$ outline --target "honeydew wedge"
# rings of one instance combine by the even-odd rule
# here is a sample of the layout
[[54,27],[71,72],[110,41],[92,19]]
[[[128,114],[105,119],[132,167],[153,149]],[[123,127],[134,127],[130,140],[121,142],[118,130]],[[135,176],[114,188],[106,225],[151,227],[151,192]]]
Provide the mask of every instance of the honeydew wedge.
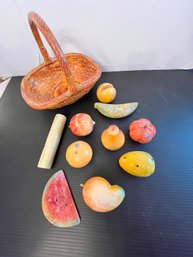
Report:
[[129,103],[119,104],[108,104],[97,102],[94,104],[94,108],[96,109],[103,115],[110,118],[123,118],[131,114],[136,110],[138,106],[138,102]]

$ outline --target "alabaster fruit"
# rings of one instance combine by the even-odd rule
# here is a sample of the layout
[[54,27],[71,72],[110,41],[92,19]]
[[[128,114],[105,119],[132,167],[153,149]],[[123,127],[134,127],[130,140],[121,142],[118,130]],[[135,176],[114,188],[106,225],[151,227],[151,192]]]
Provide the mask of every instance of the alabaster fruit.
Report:
[[103,131],[101,137],[101,141],[104,147],[107,149],[112,151],[120,149],[124,144],[125,142],[125,137],[123,133],[119,128],[118,126],[114,125],[110,125],[108,128]]
[[51,169],[54,159],[63,131],[66,121],[66,116],[65,116],[61,114],[56,114],[51,126],[50,130],[47,137],[46,141],[39,160],[38,164],[38,168]]
[[138,142],[142,144],[147,143],[149,143],[155,135],[156,133],[156,129],[154,125],[147,119],[142,118],[142,119],[137,120],[132,122],[129,127],[129,134],[130,136],[133,140]]
[[102,83],[97,89],[97,97],[100,102],[105,103],[109,103],[113,101],[115,99],[116,95],[116,90],[112,84],[110,83]]
[[129,103],[119,104],[109,104],[97,102],[94,104],[94,108],[98,110],[101,114],[109,118],[117,119],[126,117],[127,116],[131,114],[136,110],[138,106],[138,102]]
[[72,117],[70,121],[69,127],[71,131],[71,132],[77,136],[86,136],[90,134],[93,130],[94,124],[96,123],[92,120],[91,116],[85,113],[77,113]]
[[65,228],[67,227],[71,227],[79,224],[80,222],[80,218],[73,199],[71,193],[71,192],[66,179],[63,171],[61,170],[57,172],[49,179],[49,180],[46,185],[43,192],[42,199],[42,210],[45,216],[49,222],[56,226]]
[[141,151],[131,151],[133,152],[128,152],[122,155],[119,160],[119,163],[122,169],[128,173],[135,176],[142,177],[147,177],[153,174],[155,169],[155,162],[153,158],[149,153]]
[[107,180],[102,177],[93,177],[86,181],[87,182],[83,185],[81,184],[83,187],[82,193],[83,199],[87,206],[94,211],[99,212],[108,212],[113,210],[117,208],[122,202],[125,196],[125,192],[123,188],[117,185],[111,185]]
[[85,166],[91,161],[93,153],[92,149],[88,143],[83,141],[76,141],[69,145],[66,151],[66,159],[69,165],[75,168],[81,168]]

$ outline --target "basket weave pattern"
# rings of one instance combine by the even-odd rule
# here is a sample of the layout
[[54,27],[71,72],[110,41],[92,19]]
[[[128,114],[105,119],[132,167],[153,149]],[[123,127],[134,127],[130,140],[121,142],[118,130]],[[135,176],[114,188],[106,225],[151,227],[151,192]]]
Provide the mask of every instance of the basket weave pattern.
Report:
[[[29,23],[42,55],[44,59],[44,63],[40,65],[27,74],[22,81],[21,86],[21,95],[29,106],[35,109],[51,109],[60,108],[75,102],[91,90],[94,85],[101,75],[101,71],[99,67],[91,58],[79,53],[73,53],[63,54],[63,53],[58,43],[50,30],[40,16],[33,12],[30,12],[28,16]],[[57,58],[52,59],[49,57],[40,37],[37,28],[41,31],[45,38],[48,42],[56,57]]]

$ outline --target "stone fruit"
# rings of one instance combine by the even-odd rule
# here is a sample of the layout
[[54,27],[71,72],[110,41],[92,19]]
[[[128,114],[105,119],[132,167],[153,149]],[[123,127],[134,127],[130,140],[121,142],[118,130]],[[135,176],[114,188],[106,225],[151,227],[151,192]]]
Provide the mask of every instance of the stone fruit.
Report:
[[94,108],[96,109],[102,114],[107,117],[112,118],[122,118],[127,116],[133,113],[136,109],[138,105],[138,103],[137,102],[121,104],[108,104],[97,102],[94,104]]
[[123,133],[118,127],[119,126],[114,125],[110,125],[108,128],[103,131],[101,137],[101,141],[102,143],[105,148],[112,151],[120,149],[124,144],[125,140],[125,137]]
[[38,168],[51,169],[57,149],[59,145],[60,141],[63,131],[66,121],[66,116],[65,116],[61,114],[56,114],[51,126],[43,149],[37,166]]
[[90,134],[93,130],[94,125],[95,123],[89,115],[85,113],[78,113],[71,118],[69,127],[71,130],[71,132],[77,136],[85,136]]
[[138,142],[142,144],[150,142],[155,135],[156,133],[156,129],[154,125],[147,119],[142,118],[142,119],[137,120],[132,122],[129,127],[129,132],[130,136],[133,140]]
[[108,83],[102,83],[97,89],[97,97],[100,102],[104,103],[108,103],[112,102],[115,98],[116,96],[116,90],[112,84]]
[[92,149],[88,143],[83,141],[76,141],[69,145],[66,151],[66,159],[69,165],[75,168],[81,168],[85,166],[91,161],[92,157],[93,154]]
[[80,218],[73,199],[66,179],[63,171],[61,170],[57,172],[49,179],[47,183],[43,192],[42,199],[42,209],[45,216],[49,222],[56,226],[61,227],[71,227],[79,224],[80,222]]
[[119,206],[123,200],[125,196],[125,192],[123,188],[117,185],[112,185],[105,179],[101,177],[93,177],[86,181],[87,182],[83,185],[83,190],[82,192],[83,198],[87,206],[94,211],[99,212],[108,212],[113,210]]
[[153,158],[149,153],[141,151],[134,151],[123,154],[120,158],[119,161],[119,163],[120,165],[123,170],[132,175],[140,177],[147,177],[153,174],[155,169],[155,163]]

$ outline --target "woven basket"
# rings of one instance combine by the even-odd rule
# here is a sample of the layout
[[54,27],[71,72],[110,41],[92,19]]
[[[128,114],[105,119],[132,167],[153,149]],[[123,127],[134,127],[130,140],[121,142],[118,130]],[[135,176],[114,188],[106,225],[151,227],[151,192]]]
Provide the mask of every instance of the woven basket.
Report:
[[[46,24],[39,15],[31,11],[28,15],[29,23],[33,34],[44,60],[44,63],[35,68],[24,77],[21,84],[21,94],[27,104],[31,107],[38,110],[60,108],[75,102],[91,90],[94,85],[101,75],[100,67],[90,58],[80,53],[72,53],[64,54],[53,34]],[[39,29],[51,48],[56,58],[52,59],[49,56],[42,42],[38,29]]]

